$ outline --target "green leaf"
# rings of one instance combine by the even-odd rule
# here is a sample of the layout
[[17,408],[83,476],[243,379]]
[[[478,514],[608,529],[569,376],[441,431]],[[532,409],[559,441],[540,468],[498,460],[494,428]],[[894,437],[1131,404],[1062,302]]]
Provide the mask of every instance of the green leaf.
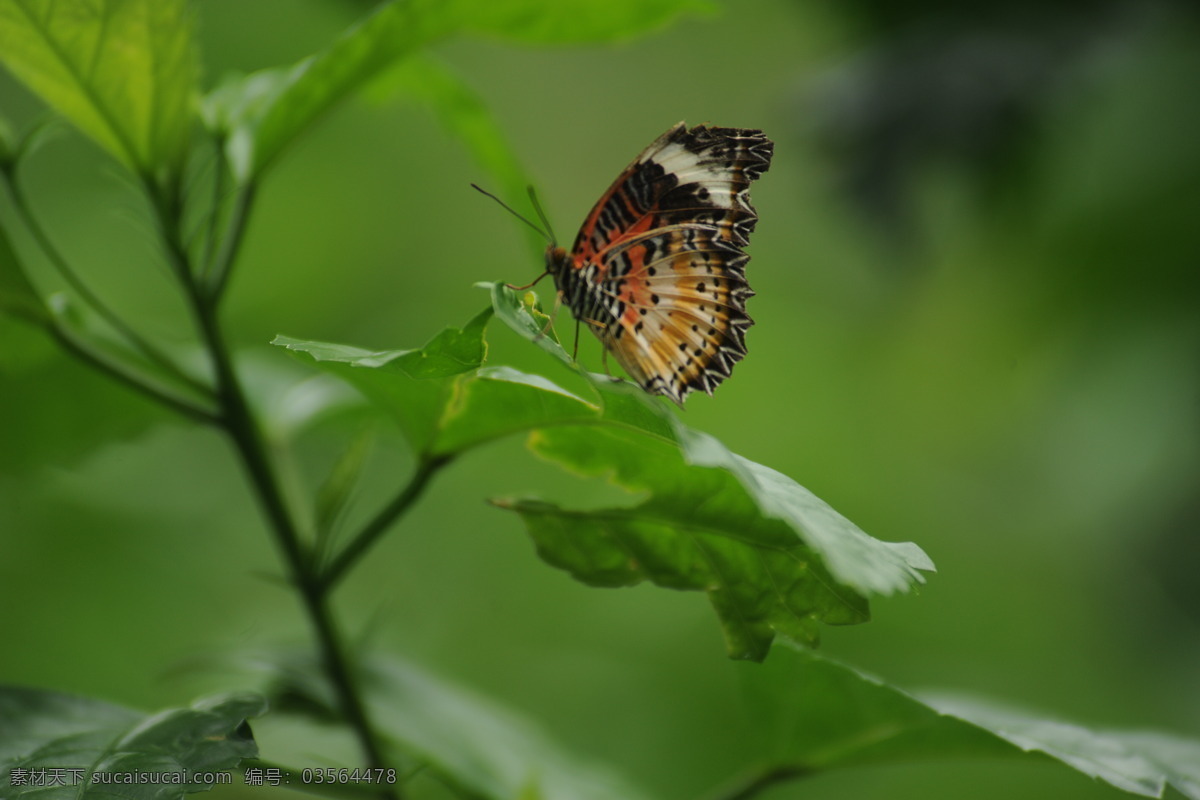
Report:
[[805,650],[779,647],[765,665],[739,670],[746,693],[750,727],[757,739],[760,764],[754,775],[800,776],[843,767],[967,757],[1038,758],[1050,757],[1090,777],[1099,779],[1125,791],[1149,797],[1162,797],[1166,784],[1193,800],[1200,800],[1200,742],[1158,733],[1094,730],[975,700],[914,696],[858,671]]
[[0,313],[10,314],[30,321],[44,323],[49,320],[50,314],[43,300],[29,280],[2,227],[0,227]]
[[293,139],[336,103],[364,85],[392,63],[451,31],[448,17],[433,0],[412,0],[388,3],[345,32],[327,48],[289,67],[267,69],[227,81],[208,95],[203,104],[203,115],[209,127],[227,137],[227,154],[235,177],[244,184],[263,172]]
[[[650,491],[657,499],[653,513],[670,513],[682,522],[721,523],[735,539],[762,537],[762,545],[791,547],[800,543],[819,556],[835,581],[863,594],[893,594],[923,582],[922,571],[934,571],[934,564],[915,543],[889,543],[872,538],[804,487],[783,474],[733,453],[712,436],[690,429],[664,411],[661,418],[651,412],[635,416],[628,407],[642,405],[645,412],[662,411],[663,406],[628,383],[615,385],[592,375],[605,399],[604,421],[614,424],[590,445],[587,440],[595,434],[585,429],[555,429],[538,432],[531,440],[530,447],[540,455],[588,475],[612,475],[611,481],[632,491]],[[614,397],[634,400],[619,407],[609,401]],[[662,417],[669,427],[662,429]]]
[[[908,590],[934,565],[915,544],[885,542],[872,538],[791,478],[732,453],[713,437],[687,428],[663,404],[627,382],[587,374],[603,408],[589,426],[533,423],[529,446],[535,453],[576,473],[607,479],[631,492],[649,495],[636,507],[578,511],[534,499],[498,500],[497,505],[520,513],[542,558],[592,586],[628,586],[646,580],[667,588],[706,591],[719,617],[732,658],[764,659],[776,633],[810,645],[817,639],[817,623],[854,624],[870,618],[866,596]],[[497,284],[491,288],[497,316],[529,341],[542,342],[541,323],[515,293]],[[561,347],[542,346],[562,361]]]
[[[198,701],[189,708],[177,708],[149,715],[89,698],[27,688],[0,687],[0,791],[3,798],[36,797],[40,800],[65,800],[79,798],[128,798],[132,800],[166,800],[209,789],[213,783],[191,774],[182,783],[167,782],[180,773],[200,773],[232,770],[243,759],[257,756],[257,749],[245,720],[266,712],[266,702],[258,695],[222,695]],[[118,773],[173,773],[161,782],[110,782]],[[61,769],[65,785],[52,785],[36,781],[40,770]]]
[[272,343],[295,351],[306,352],[318,361],[330,361],[344,363],[354,366],[401,373],[414,379],[428,379],[452,376],[474,369],[482,363],[486,355],[486,346],[483,339],[483,332],[492,313],[490,308],[479,314],[461,328],[446,328],[424,347],[416,350],[370,351],[345,345],[300,340],[278,335]]
[[532,342],[567,366],[575,368],[572,358],[561,345],[551,322],[551,318],[542,311],[535,292],[525,292],[520,295],[502,282],[479,282],[476,287],[489,290],[495,316],[523,337]]
[[679,423],[676,428],[680,444],[689,463],[694,466],[723,469],[732,475],[762,516],[784,522],[809,548],[820,554],[834,579],[861,592],[885,595],[905,591],[924,580],[921,571],[935,571],[934,563],[916,544],[885,542],[872,538],[807,489],[781,473],[732,453],[712,436],[685,428]]
[[182,168],[192,116],[192,104],[196,69],[191,17],[184,0],[0,0],[0,60],[37,95],[134,171],[150,176],[177,175]]
[[1034,716],[1029,711],[1006,708],[992,702],[971,698],[934,695],[922,697],[930,706],[943,714],[977,726],[992,733],[1022,753],[1045,754],[1090,777],[1101,780],[1127,792],[1149,797],[1162,797],[1167,784],[1192,800],[1200,800],[1200,741],[1145,731],[1098,730],[1071,723]]
[[[527,431],[540,425],[596,420],[600,408],[541,377],[505,367],[478,368],[483,355],[482,324],[492,313],[489,308],[464,329],[447,329],[422,350],[369,351],[344,345],[303,341],[278,335],[273,343],[310,355],[321,367],[345,379],[392,414],[416,450],[435,456],[451,455],[510,434]],[[465,357],[468,351],[475,356],[473,369]]]
[[[917,546],[876,541],[796,482],[775,471],[731,453],[715,439],[685,427],[664,404],[628,382],[582,373],[598,402],[586,400],[543,377],[501,367],[482,368],[484,312],[462,331],[450,328],[422,351],[371,352],[335,345],[278,339],[277,343],[306,352],[392,412],[417,451],[430,456],[452,455],[502,436],[531,430],[528,446],[540,456],[580,475],[602,477],[645,498],[635,507],[580,511],[533,499],[496,500],[496,505],[519,512],[542,558],[592,586],[627,586],[647,580],[660,586],[706,592],[717,613],[732,657],[762,660],[777,633],[808,644],[816,641],[818,624],[854,624],[869,619],[867,596],[910,589],[933,565]],[[500,284],[490,285],[495,315],[566,365],[571,362],[561,347],[544,332],[546,319],[533,304]],[[437,370],[427,375],[411,365],[445,363],[438,353],[451,347],[469,350],[472,357],[452,360],[453,370]]]
[[817,624],[856,624],[870,619],[866,597],[831,576],[820,555],[783,522],[765,517],[727,471],[690,467],[676,444],[630,430],[576,426],[541,430],[531,436],[531,448],[540,455],[571,470],[590,476],[608,476],[611,482],[635,492],[649,492],[649,497],[635,507],[575,511],[537,500],[523,499],[496,502],[520,514],[542,558],[586,584],[598,586],[629,586],[647,580],[665,588],[706,592],[719,618],[731,658],[762,660],[777,633],[808,644],[818,639]]
[[494,439],[547,425],[594,421],[598,418],[600,409],[595,405],[567,391],[542,376],[526,373],[507,367],[488,367],[478,370],[476,374],[459,380],[442,416],[438,423],[439,431],[432,451],[438,455],[454,454]]
[[[244,184],[262,173],[298,135],[334,105],[381,74],[386,69],[425,46],[454,33],[471,32],[502,36],[524,42],[571,43],[616,41],[662,27],[683,12],[711,9],[711,4],[702,0],[501,0],[481,4],[475,0],[397,0],[384,5],[342,35],[328,47],[290,67],[271,68],[226,81],[204,98],[203,115],[210,128],[227,139],[227,154],[235,177]],[[464,130],[477,147],[486,134],[473,101],[443,75],[426,71],[426,76],[437,83],[430,91],[445,91],[456,121],[471,120]],[[508,158],[497,150],[490,150],[490,157]]]
[[447,328],[420,350],[371,351],[344,345],[300,340],[278,335],[272,343],[299,353],[306,353],[322,368],[348,381],[369,398],[390,412],[413,447],[419,452],[429,452],[438,430],[438,424],[453,390],[453,377],[479,367],[487,352],[482,333],[493,311],[486,309],[461,328]]

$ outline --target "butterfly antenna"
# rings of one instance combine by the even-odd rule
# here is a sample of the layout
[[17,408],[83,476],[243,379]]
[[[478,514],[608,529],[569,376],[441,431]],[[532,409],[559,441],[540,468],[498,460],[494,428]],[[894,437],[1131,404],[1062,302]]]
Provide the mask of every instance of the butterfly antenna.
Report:
[[557,241],[551,225],[541,205],[533,186],[529,184],[527,191],[533,206],[540,220],[550,235],[550,241],[553,246]]
[[[522,221],[547,239],[548,243],[555,244],[554,237],[524,216],[516,211],[497,196],[485,190],[476,184],[472,183],[470,185],[482,194],[492,199],[513,215]],[[544,222],[545,218],[541,213],[540,207],[538,207],[539,214]]]

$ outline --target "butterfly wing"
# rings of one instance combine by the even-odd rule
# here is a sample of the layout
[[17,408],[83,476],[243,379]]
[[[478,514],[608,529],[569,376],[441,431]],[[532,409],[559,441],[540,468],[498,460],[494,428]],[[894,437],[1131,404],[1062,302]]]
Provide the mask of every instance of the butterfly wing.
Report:
[[662,394],[681,404],[688,392],[700,390],[710,393],[745,355],[744,332],[752,323],[744,305],[753,294],[744,275],[749,256],[743,251],[758,219],[749,197],[749,184],[769,168],[774,145],[761,131],[701,126],[688,129],[680,122],[652,143],[617,179],[589,214],[570,252],[560,262],[554,276],[577,320],[586,321],[629,375],[651,394]]

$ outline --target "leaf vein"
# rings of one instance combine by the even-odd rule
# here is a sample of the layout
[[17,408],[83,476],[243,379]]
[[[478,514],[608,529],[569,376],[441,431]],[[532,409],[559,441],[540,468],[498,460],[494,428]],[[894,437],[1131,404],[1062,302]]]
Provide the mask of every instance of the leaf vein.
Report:
[[117,140],[117,144],[125,151],[125,155],[133,165],[140,169],[144,167],[137,158],[137,154],[125,133],[117,124],[109,109],[101,101],[93,86],[85,80],[78,67],[68,56],[50,30],[53,21],[48,15],[45,21],[39,20],[37,16],[30,8],[25,0],[13,0],[15,8],[22,12],[29,22],[31,27],[64,68],[69,77],[73,78],[77,88],[105,123],[110,134]]

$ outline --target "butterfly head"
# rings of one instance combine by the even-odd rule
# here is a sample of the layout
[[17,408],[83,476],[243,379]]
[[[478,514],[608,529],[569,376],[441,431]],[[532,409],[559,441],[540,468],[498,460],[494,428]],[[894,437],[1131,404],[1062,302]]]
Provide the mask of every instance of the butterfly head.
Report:
[[566,249],[551,242],[545,250],[545,260],[546,270],[552,275],[559,274],[565,267],[570,260],[570,256]]

